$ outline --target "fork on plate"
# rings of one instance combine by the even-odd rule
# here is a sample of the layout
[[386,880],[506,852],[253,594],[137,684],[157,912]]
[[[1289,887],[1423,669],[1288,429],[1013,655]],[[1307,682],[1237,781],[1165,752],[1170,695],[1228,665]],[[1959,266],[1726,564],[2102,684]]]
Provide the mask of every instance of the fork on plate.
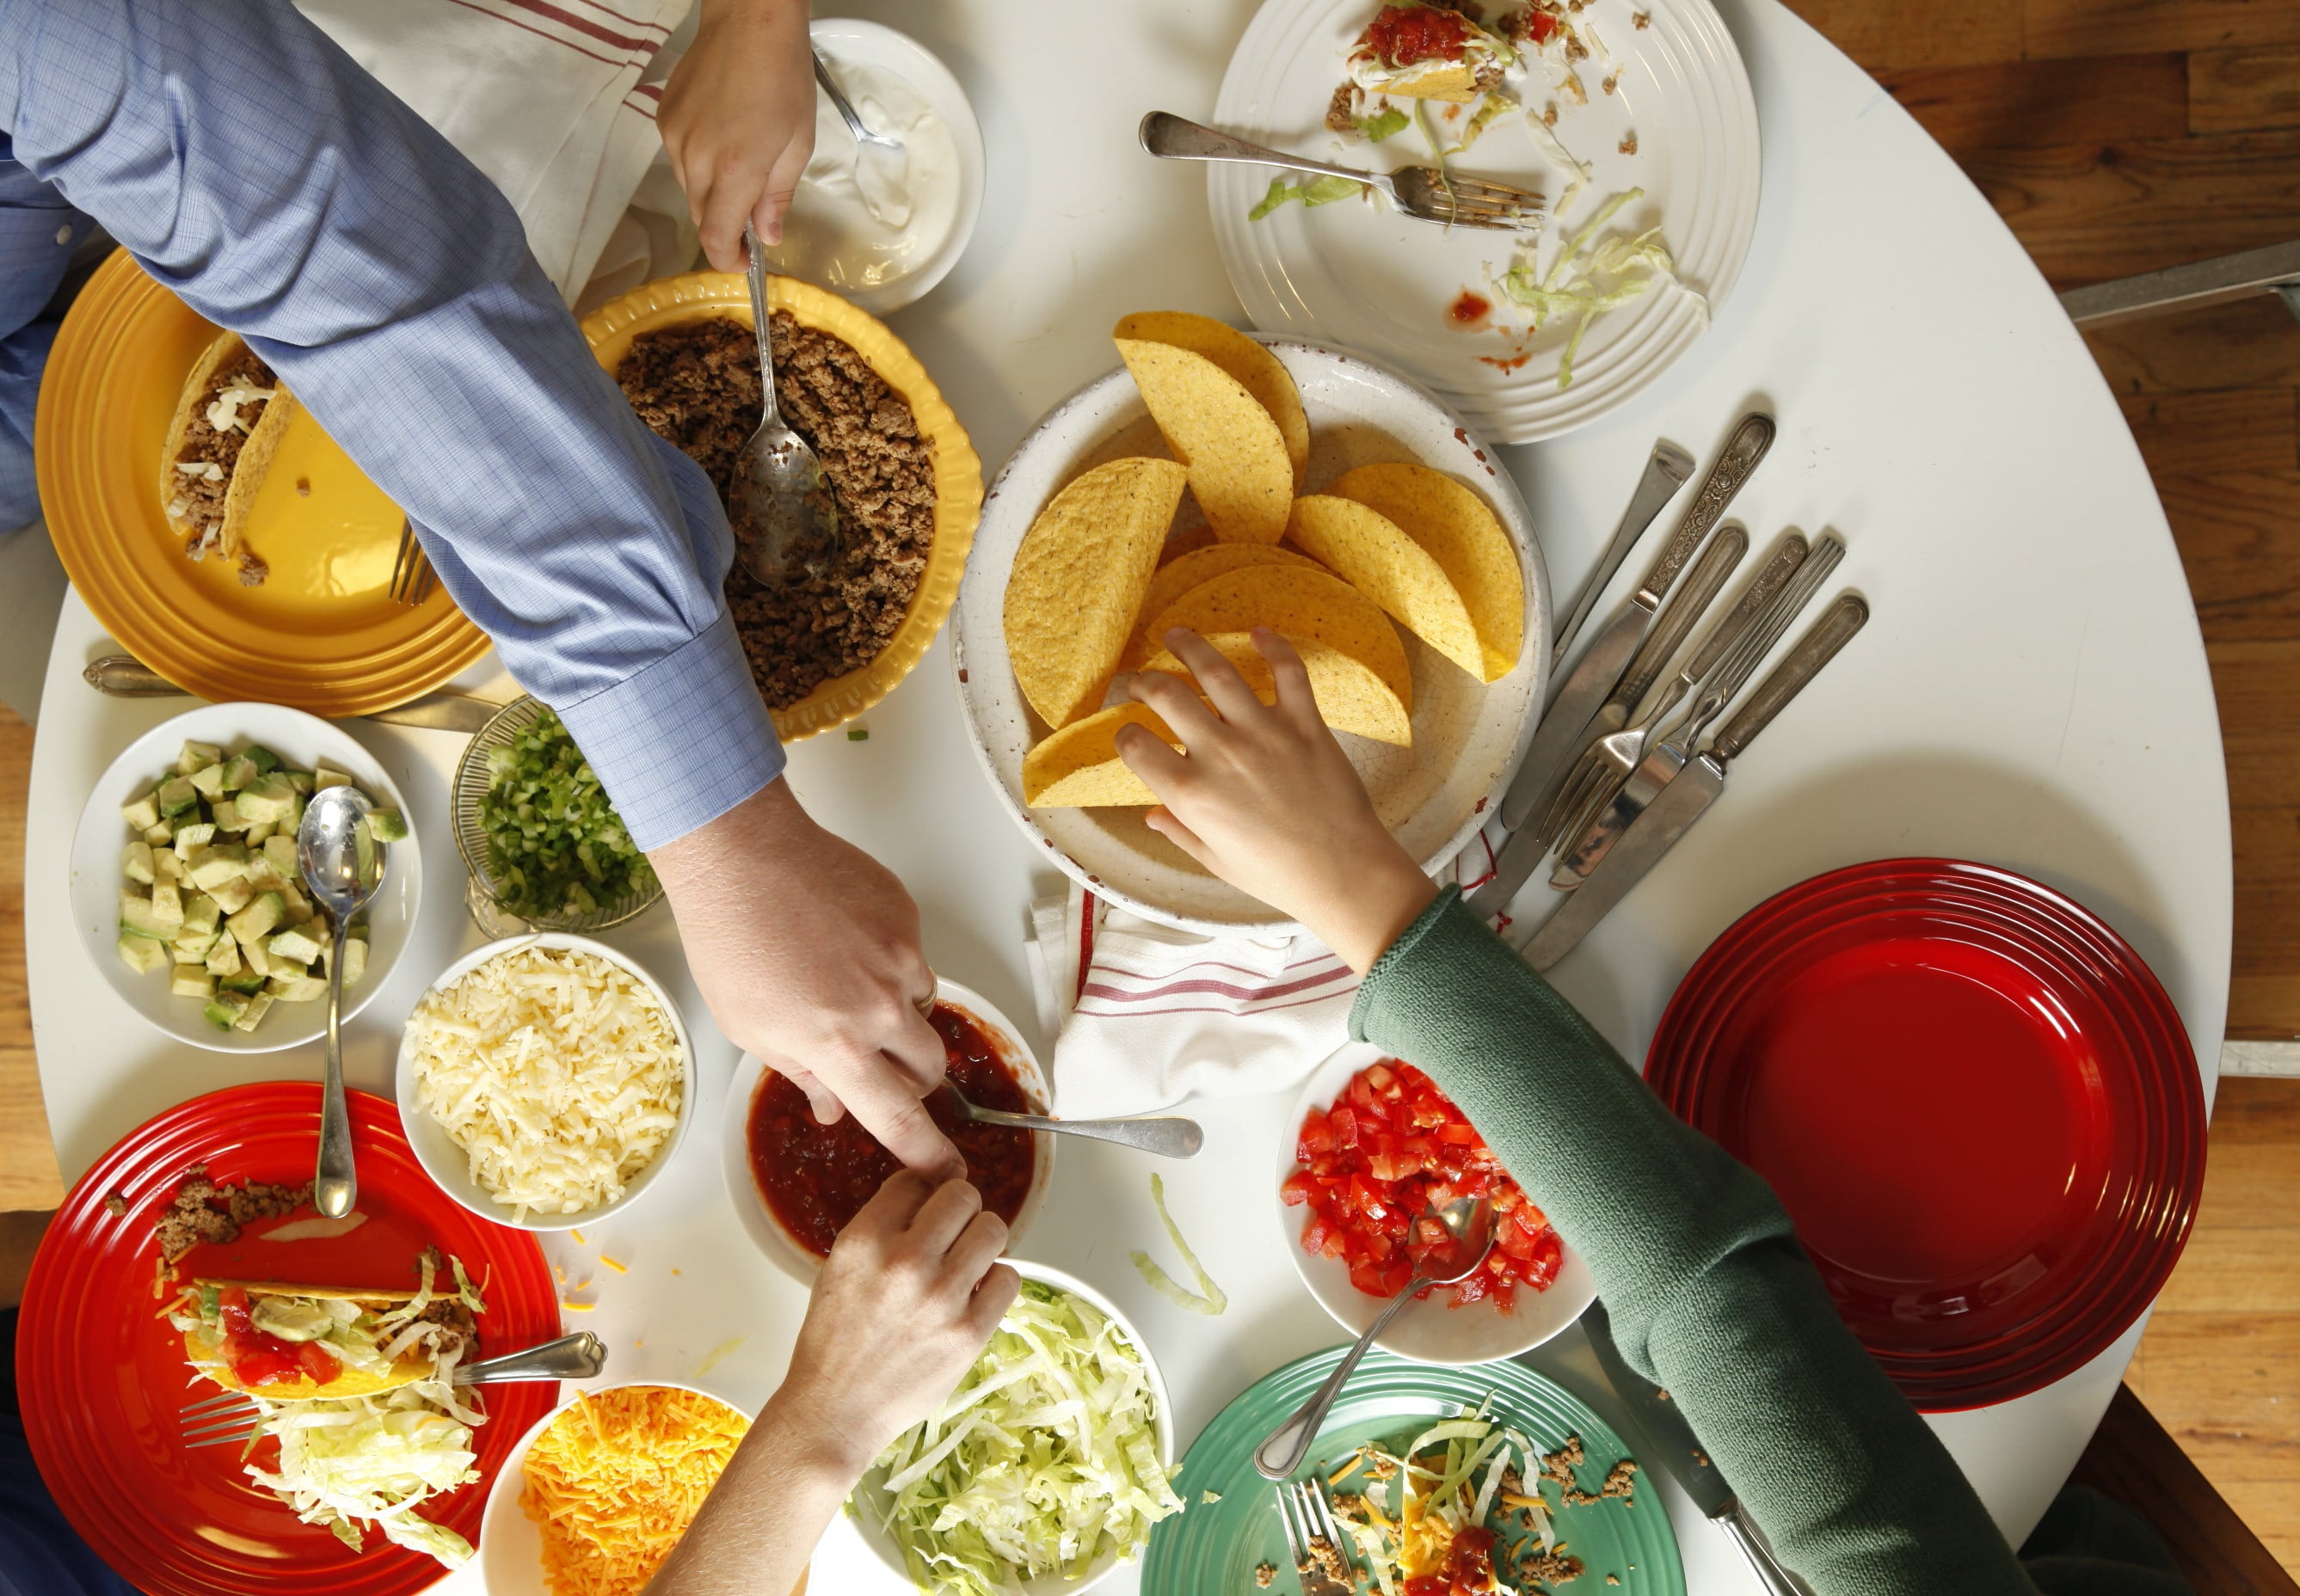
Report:
[[1428,166],[1405,166],[1387,173],[1363,170],[1267,148],[1161,111],[1146,115],[1139,130],[1140,142],[1148,153],[1162,158],[1269,165],[1322,176],[1338,177],[1379,190],[1405,216],[1445,225],[1513,231],[1539,226],[1547,212],[1545,196],[1526,188]]
[[391,598],[409,607],[420,606],[429,596],[435,583],[434,573],[421,545],[413,534],[411,521],[404,517],[390,588]]
[[1288,1551],[1300,1580],[1303,1596],[1354,1596],[1353,1566],[1344,1548],[1349,1543],[1323,1491],[1314,1480],[1280,1484],[1272,1488]]

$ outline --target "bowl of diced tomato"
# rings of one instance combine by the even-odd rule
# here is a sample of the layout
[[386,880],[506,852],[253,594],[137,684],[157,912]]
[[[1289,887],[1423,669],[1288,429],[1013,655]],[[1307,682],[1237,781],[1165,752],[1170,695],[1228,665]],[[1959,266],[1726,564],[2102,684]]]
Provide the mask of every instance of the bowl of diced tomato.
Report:
[[1279,1214],[1295,1265],[1310,1291],[1340,1326],[1359,1334],[1414,1276],[1417,1256],[1432,1243],[1415,1233],[1424,1209],[1462,1195],[1486,1195],[1498,1211],[1495,1246],[1479,1272],[1456,1286],[1430,1288],[1394,1319],[1375,1343],[1408,1359],[1460,1366],[1508,1358],[1540,1345],[1575,1321],[1596,1295],[1588,1268],[1509,1176],[1470,1121],[1424,1073],[1364,1043],[1339,1051],[1310,1077],[1286,1123],[1278,1158]]

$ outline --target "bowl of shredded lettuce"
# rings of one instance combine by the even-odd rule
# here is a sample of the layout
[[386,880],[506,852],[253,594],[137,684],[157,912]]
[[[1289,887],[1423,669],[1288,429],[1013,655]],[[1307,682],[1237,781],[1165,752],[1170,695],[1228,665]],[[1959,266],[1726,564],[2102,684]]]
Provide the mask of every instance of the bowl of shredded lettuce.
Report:
[[1142,1552],[1154,1524],[1184,1509],[1171,1482],[1175,1457],[1171,1404],[1164,1382],[1137,1332],[1105,1297],[1073,1276],[1019,1259],[1021,1290],[980,1357],[939,1409],[896,1440],[848,1498],[848,1510],[881,1560],[931,1596],[1077,1596]]

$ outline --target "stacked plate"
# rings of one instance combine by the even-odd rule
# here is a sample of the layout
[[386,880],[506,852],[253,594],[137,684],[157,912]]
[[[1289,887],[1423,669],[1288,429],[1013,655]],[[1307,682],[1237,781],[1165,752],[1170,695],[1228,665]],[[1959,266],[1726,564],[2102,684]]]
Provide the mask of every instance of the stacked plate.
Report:
[[2066,1376],[2109,1346],[2150,1304],[2184,1246],[2204,1177],[2204,1111],[2196,1060],[2181,1021],[2162,987],[2127,943],[2079,905],[2024,877],[1984,865],[1896,859],[1817,877],[1766,902],[1735,924],[1696,962],[1665,1013],[1646,1062],[1646,1077],[1679,1114],[1764,1175],[1779,1195],[1846,1320],[1916,1406],[1932,1411],[2004,1401]]

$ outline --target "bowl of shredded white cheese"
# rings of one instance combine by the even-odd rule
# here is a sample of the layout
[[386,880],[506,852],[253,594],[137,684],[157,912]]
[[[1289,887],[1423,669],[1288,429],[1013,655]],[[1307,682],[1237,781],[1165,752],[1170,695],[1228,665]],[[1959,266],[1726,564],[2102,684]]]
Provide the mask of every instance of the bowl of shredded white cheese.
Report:
[[397,1065],[397,1101],[406,1134],[424,1169],[455,1201],[496,1223],[529,1231],[561,1231],[616,1213],[636,1201],[670,1163],[693,1118],[692,1052],[683,1018],[661,985],[641,965],[598,942],[568,934],[544,933],[488,943],[454,962],[437,979],[405,1023]]

